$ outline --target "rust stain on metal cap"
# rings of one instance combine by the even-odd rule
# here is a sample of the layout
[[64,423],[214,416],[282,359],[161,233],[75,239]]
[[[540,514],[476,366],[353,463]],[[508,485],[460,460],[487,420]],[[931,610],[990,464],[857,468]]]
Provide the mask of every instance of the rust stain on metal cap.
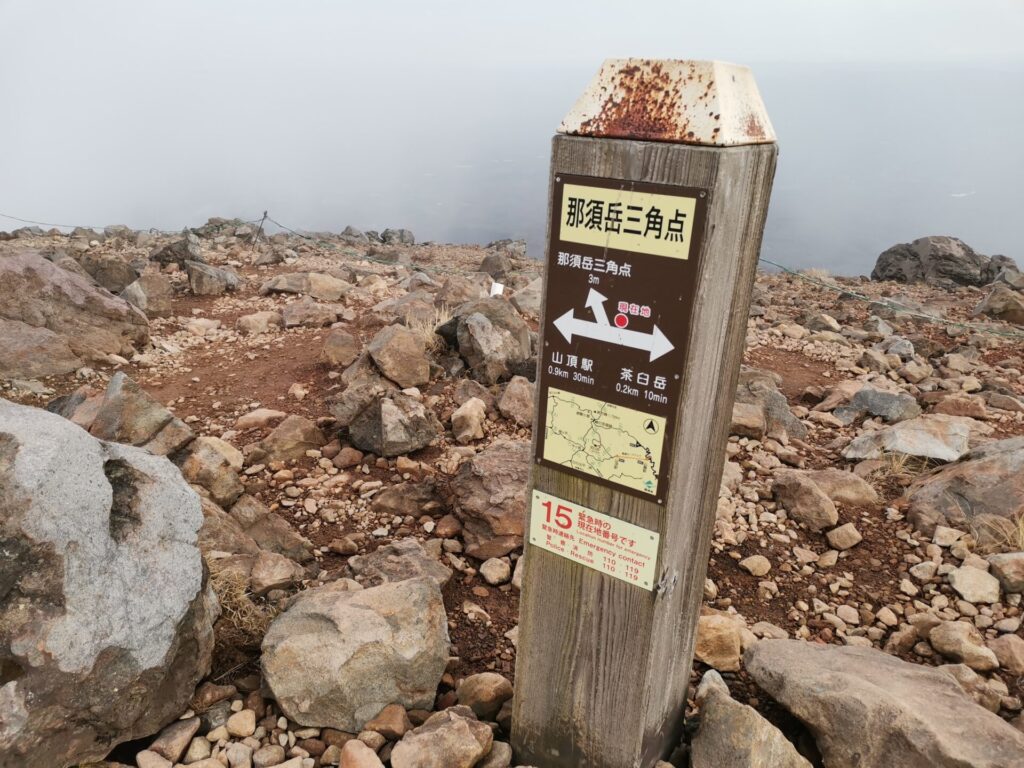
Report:
[[633,59],[609,59],[605,63],[559,127],[561,133],[585,136],[660,141],[715,146],[728,146],[775,142],[775,134],[749,68],[721,62]]

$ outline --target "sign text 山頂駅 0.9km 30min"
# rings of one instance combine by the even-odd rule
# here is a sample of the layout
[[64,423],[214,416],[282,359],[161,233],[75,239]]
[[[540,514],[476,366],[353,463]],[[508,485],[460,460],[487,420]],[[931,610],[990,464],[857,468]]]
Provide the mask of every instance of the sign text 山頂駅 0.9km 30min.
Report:
[[706,192],[698,189],[560,174],[555,179],[547,270],[548,282],[539,391],[542,404],[536,455],[540,462],[644,498],[664,501],[676,409],[680,393],[707,202]]

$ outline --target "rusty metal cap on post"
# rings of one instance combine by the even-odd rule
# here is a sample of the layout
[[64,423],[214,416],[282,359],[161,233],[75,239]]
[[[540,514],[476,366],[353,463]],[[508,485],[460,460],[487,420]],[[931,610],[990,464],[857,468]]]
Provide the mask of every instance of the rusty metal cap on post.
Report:
[[631,59],[606,59],[601,69],[563,120],[557,132],[581,136],[660,141],[712,146],[733,146],[776,142],[776,137],[750,69],[745,66],[715,61]]

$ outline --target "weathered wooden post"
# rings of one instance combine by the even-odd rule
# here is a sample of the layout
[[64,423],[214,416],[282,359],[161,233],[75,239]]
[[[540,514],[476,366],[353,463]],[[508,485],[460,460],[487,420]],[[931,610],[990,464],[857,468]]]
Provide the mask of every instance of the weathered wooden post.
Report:
[[607,60],[552,139],[549,233],[532,477],[512,737],[518,763],[548,768],[647,768],[678,744],[736,381],[743,351],[748,309],[777,156],[773,131],[749,69],[723,62]]

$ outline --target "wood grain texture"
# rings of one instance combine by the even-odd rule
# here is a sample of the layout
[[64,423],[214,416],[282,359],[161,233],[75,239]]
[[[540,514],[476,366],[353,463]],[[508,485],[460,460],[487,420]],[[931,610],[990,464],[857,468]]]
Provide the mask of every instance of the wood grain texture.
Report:
[[707,188],[709,207],[677,416],[666,506],[578,479],[556,469],[534,465],[531,487],[661,533],[658,574],[665,587],[653,593],[526,544],[512,739],[517,763],[547,768],[647,768],[670,751],[679,740],[733,399],[744,346],[747,315],[777,155],[776,144],[715,148],[558,135],[553,139],[551,175],[566,173]]

